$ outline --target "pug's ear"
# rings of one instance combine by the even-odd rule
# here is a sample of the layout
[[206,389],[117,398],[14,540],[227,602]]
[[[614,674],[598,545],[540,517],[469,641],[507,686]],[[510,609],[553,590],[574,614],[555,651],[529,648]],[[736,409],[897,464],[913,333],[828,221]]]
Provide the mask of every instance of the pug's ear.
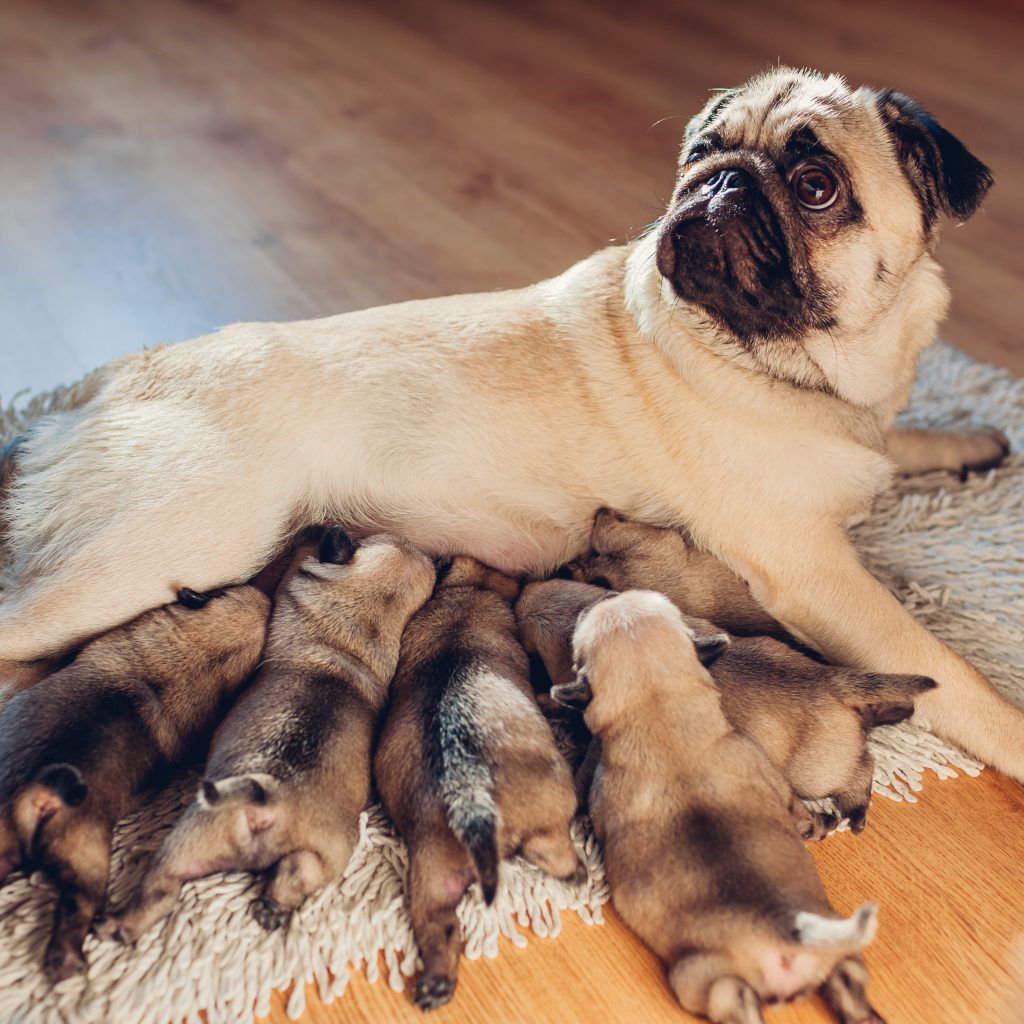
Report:
[[331,526],[326,529],[322,538],[319,551],[319,561],[323,563],[340,564],[347,564],[352,558],[356,549],[354,542],[342,528],[337,526]]
[[980,206],[993,183],[991,171],[928,112],[907,96],[895,90],[876,92],[876,105],[892,137],[899,160],[922,205],[926,230],[930,230],[940,211],[963,221],[972,216]]
[[714,94],[705,105],[703,109],[688,122],[685,131],[685,141],[689,141],[709,126],[723,109],[740,94],[741,90],[736,88],[716,89]]
[[580,673],[575,680],[569,683],[552,686],[550,693],[551,698],[562,705],[579,710],[585,709],[590,702],[593,695],[589,682],[585,673]]

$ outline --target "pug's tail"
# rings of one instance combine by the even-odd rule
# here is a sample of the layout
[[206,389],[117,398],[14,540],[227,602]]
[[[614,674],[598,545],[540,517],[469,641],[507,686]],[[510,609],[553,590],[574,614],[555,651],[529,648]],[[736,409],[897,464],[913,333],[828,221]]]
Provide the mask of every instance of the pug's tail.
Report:
[[842,702],[858,712],[867,728],[898,723],[910,718],[915,711],[915,697],[938,686],[934,679],[925,676],[860,672],[840,672],[835,679],[836,694]]
[[32,850],[37,843],[40,827],[60,809],[79,806],[88,795],[88,786],[76,766],[64,763],[55,763],[42,768],[30,783],[22,789],[13,802],[13,816],[14,829],[23,850]]
[[437,704],[428,730],[439,791],[448,825],[473,859],[486,904],[491,904],[496,896],[500,859],[497,836],[499,817],[492,774],[485,758],[480,724],[471,699],[459,684],[458,674],[452,674]]
[[820,948],[843,949],[851,952],[858,951],[872,942],[877,929],[878,904],[867,901],[847,919],[835,919],[808,912],[797,912],[794,927],[794,936],[801,945]]

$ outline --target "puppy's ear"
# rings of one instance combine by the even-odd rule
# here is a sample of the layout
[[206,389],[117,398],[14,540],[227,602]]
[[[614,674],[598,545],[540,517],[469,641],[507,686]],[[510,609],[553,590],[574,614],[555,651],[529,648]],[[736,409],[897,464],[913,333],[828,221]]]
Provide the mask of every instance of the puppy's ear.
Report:
[[701,618],[685,615],[681,618],[690,632],[700,661],[705,667],[710,665],[731,645],[731,637],[709,621]]
[[551,688],[550,695],[552,699],[561,704],[568,707],[581,710],[586,708],[593,696],[591,687],[585,673],[580,673],[573,682],[557,685]]
[[714,663],[718,658],[729,646],[731,641],[728,635],[723,633],[716,633],[694,637],[694,644],[701,664],[707,667]]
[[337,526],[331,526],[326,529],[320,544],[319,557],[320,562],[343,565],[351,561],[356,549],[354,542],[342,528]]
[[875,94],[877,107],[893,139],[897,155],[911,184],[918,196],[924,212],[926,229],[930,229],[940,211],[963,221],[974,215],[994,182],[989,168],[980,161],[930,114],[907,96],[894,90],[886,90]]

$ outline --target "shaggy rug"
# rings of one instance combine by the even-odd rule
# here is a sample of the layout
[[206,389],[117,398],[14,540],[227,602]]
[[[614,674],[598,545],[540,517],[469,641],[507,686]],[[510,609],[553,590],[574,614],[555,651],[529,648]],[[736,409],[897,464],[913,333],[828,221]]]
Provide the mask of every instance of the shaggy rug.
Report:
[[[271,992],[294,985],[286,1009],[297,1018],[305,1007],[304,983],[313,982],[325,1002],[343,994],[351,971],[365,966],[371,980],[384,973],[397,991],[416,970],[416,953],[404,904],[405,850],[380,809],[374,806],[363,816],[361,841],[344,877],[309,901],[282,932],[264,933],[248,912],[258,884],[247,874],[218,875],[188,885],[173,914],[132,948],[89,939],[87,975],[50,987],[39,968],[54,903],[53,889],[43,877],[15,875],[0,891],[0,1020],[7,1022],[106,1022],[156,1024],[198,1020],[203,1010],[210,1024],[244,1021],[268,1012]],[[945,473],[899,482],[852,531],[868,564],[917,618],[969,658],[1010,697],[1024,704],[1024,457],[1017,454],[1001,469],[960,482]],[[583,820],[575,833],[589,869],[588,882],[576,889],[554,881],[520,860],[505,865],[496,905],[486,908],[474,887],[458,908],[467,958],[497,955],[499,934],[523,946],[527,934],[555,936],[562,912],[570,909],[589,922],[599,922],[607,896],[598,849]],[[1024,382],[939,344],[925,354],[907,420],[918,425],[995,424],[1007,432],[1017,453],[1024,449]],[[880,796],[913,801],[927,770],[942,778],[979,772],[981,766],[914,725],[877,730],[872,742],[878,761],[875,789]],[[177,778],[154,802],[122,822],[117,834],[111,890],[115,906],[137,881],[149,856],[194,792],[196,775]],[[0,442],[67,400],[67,389],[0,408]]]

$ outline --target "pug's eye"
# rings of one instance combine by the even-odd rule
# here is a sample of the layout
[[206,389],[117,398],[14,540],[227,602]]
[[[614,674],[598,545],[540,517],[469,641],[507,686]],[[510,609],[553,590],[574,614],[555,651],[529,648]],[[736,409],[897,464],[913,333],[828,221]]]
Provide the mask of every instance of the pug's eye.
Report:
[[211,595],[209,594],[197,592],[191,588],[183,587],[177,592],[177,599],[178,603],[191,610],[197,610],[204,607],[209,602]]
[[695,163],[707,155],[708,151],[707,145],[702,143],[696,143],[688,154],[684,163],[688,165]]
[[792,187],[799,202],[806,208],[817,211],[823,210],[833,205],[838,196],[838,184],[834,176],[820,164],[803,164],[796,168],[791,178]]

